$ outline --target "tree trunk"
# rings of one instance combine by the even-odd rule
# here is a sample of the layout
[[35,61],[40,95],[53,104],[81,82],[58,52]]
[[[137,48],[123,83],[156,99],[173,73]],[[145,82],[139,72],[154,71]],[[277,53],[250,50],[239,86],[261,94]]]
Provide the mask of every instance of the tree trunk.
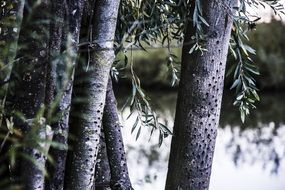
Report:
[[25,158],[20,158],[19,174],[22,184],[23,182],[24,189],[31,190],[29,189],[38,190],[43,189],[44,181],[45,176],[43,170],[46,158],[41,150],[43,148],[36,139],[45,139],[45,121],[41,119],[35,123],[31,124],[34,119],[39,116],[44,104],[45,92],[45,84],[47,56],[48,42],[49,23],[43,21],[49,20],[48,13],[49,7],[47,2],[44,1],[36,5],[34,1],[25,1],[26,7],[33,7],[32,12],[25,8],[23,23],[19,38],[19,46],[20,48],[17,53],[18,61],[14,63],[11,81],[16,84],[10,85],[9,94],[10,92],[9,101],[13,104],[9,107],[16,113],[21,113],[26,118],[25,122],[15,115],[15,126],[22,130],[24,137],[25,146],[22,153]]
[[106,145],[105,140],[105,136],[102,130],[100,140],[100,146],[96,162],[95,175],[95,179],[94,190],[111,190],[110,185],[111,176],[110,169],[109,161],[107,153]]
[[124,148],[123,140],[121,132],[121,126],[118,115],[116,99],[113,90],[112,84],[112,80],[109,79],[106,97],[106,102],[104,110],[103,121],[103,128],[105,135],[105,139],[106,143],[109,162],[111,173],[111,186],[112,190],[131,190],[132,188],[129,176]]
[[86,100],[84,103],[83,101],[77,111],[81,114],[76,123],[77,125],[72,129],[76,138],[69,157],[71,165],[68,178],[66,182],[67,189],[75,190],[79,190],[83,189],[88,190],[92,188],[94,180],[95,164],[98,152],[102,118],[106,95],[106,91],[110,69],[115,57],[113,47],[119,4],[119,0],[96,0],[95,5],[95,10],[93,32],[93,53],[92,51],[89,66],[86,67],[85,78],[81,80],[81,88],[80,92],[75,92],[76,95],[81,94]]
[[[48,124],[52,126],[53,132],[55,133],[52,139],[57,142],[64,143],[66,144],[67,140],[60,141],[61,134],[59,128],[60,130],[60,122],[64,123],[66,127],[69,122],[64,120],[63,113],[66,110],[55,109],[52,107],[56,107],[59,105],[54,105],[57,103],[56,98],[64,93],[64,87],[59,87],[58,76],[58,72],[57,72],[59,65],[61,62],[60,58],[61,54],[61,49],[64,45],[64,31],[64,24],[66,13],[65,9],[67,5],[66,6],[66,1],[58,0],[51,0],[51,11],[54,15],[51,15],[50,36],[49,58],[49,62],[47,66],[46,91],[45,103],[47,107],[46,112],[46,116]],[[49,155],[54,159],[54,163],[48,162],[46,166],[49,177],[46,181],[45,186],[45,190],[63,190],[64,180],[64,171],[66,155],[66,151],[58,148],[50,147],[49,151]],[[59,71],[59,75],[64,75],[65,71],[64,69],[63,71]],[[53,117],[58,118],[57,115],[59,115],[59,119],[57,121],[53,121]],[[67,130],[67,127],[63,128]],[[61,103],[61,97],[60,100]]]
[[[9,82],[17,50],[19,34],[21,27],[23,16],[24,5],[24,1],[18,0],[13,3],[14,6],[12,12],[11,10],[12,15],[16,18],[10,25],[6,26],[1,25],[0,40],[5,43],[0,46],[0,89],[1,87],[0,96],[0,131],[7,131],[7,129],[3,129],[3,119],[6,111],[5,107],[9,84]],[[1,143],[0,151],[0,155],[2,155],[2,159],[6,159],[2,165],[5,165],[5,170],[2,172],[0,172],[0,179],[7,179],[10,177],[8,156],[7,154],[9,150],[11,144],[4,139]],[[6,69],[3,68],[6,67]]]
[[[18,42],[19,32],[21,28],[22,19],[23,17],[24,1],[20,0],[16,0],[14,3],[10,3],[14,6],[9,15],[6,16],[9,18],[0,18],[2,19],[6,19],[10,18],[11,21],[15,16],[15,20],[9,22],[4,20],[1,24],[0,41],[1,41],[0,48],[0,86],[6,91],[8,87],[8,83],[10,76],[13,64],[16,54]],[[4,108],[5,100],[4,102],[1,98],[1,106],[3,106]],[[5,70],[4,65],[7,66]],[[5,10],[5,12],[7,11],[9,10]],[[6,95],[4,92],[4,96]],[[4,87],[1,86],[3,85]]]
[[[183,48],[181,71],[181,79],[179,89],[176,115],[174,127],[174,135],[172,139],[170,158],[166,186],[166,190],[172,190],[176,189],[187,190],[203,190],[208,189],[210,180],[211,169],[217,131],[219,123],[220,111],[222,98],[224,79],[225,68],[231,30],[233,19],[229,13],[237,0],[228,0],[221,2],[224,5],[218,5],[216,1],[202,1],[203,15],[210,26],[205,28],[204,32],[206,34],[204,46],[208,51],[200,52],[189,54],[191,46],[186,44]],[[191,21],[187,27],[185,42],[190,41],[192,36],[195,36],[195,30]]]
[[[65,53],[66,51],[65,59],[57,65],[56,69],[57,75],[57,83],[58,88],[56,93],[60,98],[57,113],[59,115],[59,119],[52,126],[54,132],[53,141],[64,145],[68,146],[69,119],[69,115],[71,103],[72,90],[73,88],[74,70],[77,60],[78,49],[79,39],[81,27],[81,22],[84,8],[86,0],[67,0],[66,2],[67,6],[64,5],[65,2],[59,1],[54,1],[55,9],[59,9],[57,13],[60,20],[63,15],[62,11],[67,8],[66,23],[66,31],[60,31],[62,26],[59,22],[57,27],[55,24],[54,36],[56,41],[56,38],[57,33],[62,32],[62,38],[61,40],[64,47]],[[46,187],[47,190],[62,190],[64,187],[64,183],[66,163],[67,149],[51,148],[49,153],[55,161],[54,165],[48,167],[51,177]],[[51,42],[59,48],[60,44],[56,42]],[[58,4],[63,4],[61,6]]]

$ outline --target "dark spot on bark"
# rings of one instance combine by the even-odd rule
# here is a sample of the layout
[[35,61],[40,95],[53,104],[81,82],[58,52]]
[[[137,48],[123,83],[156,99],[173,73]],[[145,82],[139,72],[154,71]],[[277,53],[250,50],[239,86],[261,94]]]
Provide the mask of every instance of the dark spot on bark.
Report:
[[212,38],[216,38],[218,35],[216,31],[215,31],[211,32],[211,33],[209,37]]

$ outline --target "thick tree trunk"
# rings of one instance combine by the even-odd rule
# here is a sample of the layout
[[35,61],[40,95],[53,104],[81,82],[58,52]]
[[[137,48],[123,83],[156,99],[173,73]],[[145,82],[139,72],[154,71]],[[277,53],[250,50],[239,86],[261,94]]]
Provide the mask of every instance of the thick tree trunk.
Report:
[[81,80],[81,88],[80,92],[75,92],[76,95],[81,94],[86,101],[81,104],[77,111],[81,114],[77,120],[76,126],[72,129],[76,138],[73,144],[73,149],[70,153],[69,159],[71,164],[68,181],[66,183],[67,189],[78,190],[84,189],[89,190],[92,188],[94,180],[95,164],[98,152],[102,118],[106,95],[106,91],[110,69],[115,57],[113,47],[119,4],[119,0],[96,0],[95,2],[93,34],[93,41],[94,47],[93,52],[91,52],[91,59],[88,67],[86,67],[85,78]]
[[[13,5],[12,15],[16,18],[11,24],[7,26],[3,25],[1,27],[0,37],[0,41],[5,42],[4,44],[0,45],[0,87],[2,90],[0,93],[0,131],[6,131],[6,129],[3,130],[3,120],[6,109],[5,109],[7,93],[8,93],[9,82],[13,66],[13,62],[14,62],[17,50],[18,41],[19,35],[19,30],[20,32],[23,16],[24,4],[24,0],[16,0]],[[0,149],[2,149],[0,154],[5,161],[2,165],[5,165],[5,171],[0,173],[0,179],[7,179],[10,177],[9,168],[9,164],[8,158],[4,158],[8,151],[10,147],[10,143],[8,143],[5,139],[1,142],[1,146],[4,145]]]
[[[14,87],[10,86],[9,94],[10,92],[9,100],[12,104],[11,109],[24,115],[27,120],[24,122],[16,116],[15,126],[22,130],[24,134],[24,141],[26,145],[23,149],[22,154],[26,157],[19,160],[20,164],[18,173],[25,189],[28,190],[32,189],[37,190],[43,189],[44,181],[45,176],[43,170],[46,160],[43,153],[40,149],[43,148],[36,139],[45,139],[45,121],[41,119],[41,121],[31,124],[31,122],[43,108],[45,96],[45,88],[46,68],[48,43],[49,23],[43,22],[48,20],[49,8],[48,3],[44,1],[37,5],[31,0],[24,3],[33,8],[32,12],[25,8],[23,23],[19,38],[19,44],[20,48],[17,54],[18,60],[14,65],[11,80],[14,84]],[[35,162],[30,161],[32,158]]]
[[[202,8],[205,18],[210,26],[205,28],[206,37],[204,46],[207,50],[202,54],[197,52],[193,54],[189,54],[191,46],[186,44],[183,48],[181,76],[174,129],[174,135],[172,139],[169,167],[166,185],[166,190],[172,190],[176,189],[187,190],[203,190],[208,189],[210,180],[211,169],[217,131],[219,120],[223,89],[225,68],[231,30],[232,24],[232,17],[229,12],[231,10],[224,7],[233,7],[237,0],[228,0],[221,2],[224,6],[218,5],[216,1],[202,1]],[[186,33],[186,42],[190,41],[191,37],[195,35],[195,30],[192,23],[189,23]]]
[[121,132],[121,126],[118,115],[116,99],[113,90],[112,83],[111,79],[109,79],[106,97],[106,102],[104,110],[103,121],[103,127],[107,149],[108,158],[111,172],[111,186],[112,190],[131,190],[132,188],[129,176],[124,148],[123,140]]

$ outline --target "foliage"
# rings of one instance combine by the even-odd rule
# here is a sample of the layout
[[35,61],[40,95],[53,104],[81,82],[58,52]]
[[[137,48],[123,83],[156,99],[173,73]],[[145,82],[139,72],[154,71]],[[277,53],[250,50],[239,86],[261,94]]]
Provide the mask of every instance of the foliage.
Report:
[[244,1],[240,1],[240,5],[235,8],[238,15],[233,15],[234,19],[234,25],[232,30],[232,34],[230,48],[232,54],[235,58],[237,60],[237,64],[232,66],[228,71],[228,75],[233,74],[234,81],[230,89],[236,89],[236,99],[234,105],[238,106],[240,111],[241,117],[242,122],[244,122],[246,117],[250,113],[250,109],[256,109],[255,102],[260,100],[257,91],[255,75],[259,75],[258,67],[254,63],[252,60],[251,55],[255,55],[255,50],[244,42],[249,40],[247,32],[256,28],[256,22],[260,19],[260,15],[253,15],[249,13],[248,8],[261,8],[258,6],[266,7],[266,5],[271,7],[274,11],[275,14],[284,14],[283,9],[283,5],[278,3],[278,1],[262,1],[256,0],[250,1],[246,0]]

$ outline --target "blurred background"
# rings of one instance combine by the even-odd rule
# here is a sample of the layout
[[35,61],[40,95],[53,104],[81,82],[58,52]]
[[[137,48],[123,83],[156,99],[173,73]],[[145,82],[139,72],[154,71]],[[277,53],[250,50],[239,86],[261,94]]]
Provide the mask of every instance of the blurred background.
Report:
[[[231,77],[226,77],[221,118],[216,145],[210,188],[212,190],[284,190],[285,186],[285,92],[285,27],[284,23],[277,18],[272,16],[270,12],[265,10],[264,13],[265,17],[260,21],[255,30],[249,33],[250,40],[249,44],[255,48],[257,56],[254,59],[255,63],[259,66],[261,75],[258,78],[258,84],[260,91],[261,101],[257,104],[257,108],[249,117],[243,125],[241,121],[239,113],[237,108],[233,106],[234,96],[234,92],[229,90],[233,80]],[[155,190],[164,189],[166,176],[171,137],[168,137],[163,143],[161,147],[158,147],[158,135],[154,134],[150,139],[150,130],[143,127],[139,140],[135,141],[136,131],[131,135],[131,129],[135,121],[136,116],[132,116],[127,119],[129,112],[128,108],[122,111],[122,120],[124,124],[123,132],[125,143],[131,179],[135,189],[144,190]],[[160,120],[166,124],[169,128],[173,127],[177,94],[177,87],[171,87],[171,76],[167,74],[168,68],[166,64],[167,54],[167,49],[159,48],[152,48],[147,52],[140,50],[133,50],[133,56],[134,66],[136,73],[140,78],[144,89],[151,100],[151,104],[159,116]],[[127,77],[119,78],[119,83],[115,84],[119,107],[121,108],[126,100],[126,95],[130,95],[131,91],[131,84]],[[181,47],[172,49],[179,59],[181,55]],[[228,67],[234,64],[229,57]],[[127,72],[124,76],[128,76]]]

